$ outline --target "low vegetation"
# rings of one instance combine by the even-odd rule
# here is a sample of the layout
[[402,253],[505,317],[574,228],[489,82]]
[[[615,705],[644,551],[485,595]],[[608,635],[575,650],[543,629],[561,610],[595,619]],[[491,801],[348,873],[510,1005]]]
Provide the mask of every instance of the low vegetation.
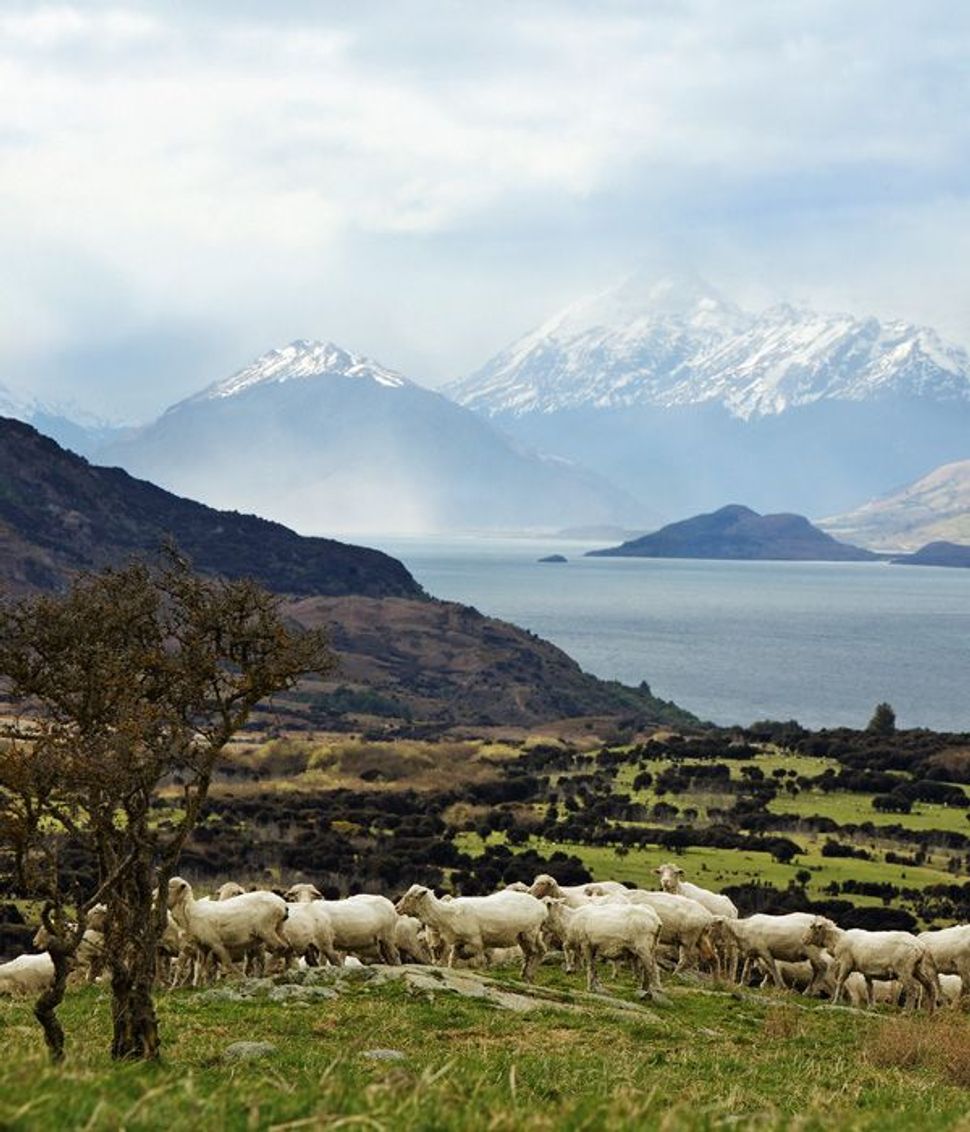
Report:
[[[323,1002],[229,1001],[218,993],[180,990],[159,995],[159,1016],[166,1039],[161,1064],[113,1066],[106,1057],[107,1016],[98,987],[71,992],[63,1008],[65,1023],[78,1037],[63,1068],[51,1070],[26,1003],[0,1003],[0,1032],[5,1048],[4,1088],[0,1094],[0,1126],[5,1128],[286,1129],[323,1127],[481,1129],[708,1129],[732,1127],[823,1129],[949,1129],[965,1117],[970,1020],[952,1011],[934,1020],[843,1010],[769,993],[702,989],[668,980],[668,1004],[637,1009],[626,975],[609,988],[632,1008],[625,1011],[564,992],[567,983],[557,966],[540,967],[538,987],[581,1002],[578,1008],[551,1004],[527,1014],[498,1009],[479,998],[407,992],[398,984],[372,988],[364,981]],[[267,1042],[276,1048],[265,1058],[237,1065],[227,1061],[226,1048],[242,1039]]]

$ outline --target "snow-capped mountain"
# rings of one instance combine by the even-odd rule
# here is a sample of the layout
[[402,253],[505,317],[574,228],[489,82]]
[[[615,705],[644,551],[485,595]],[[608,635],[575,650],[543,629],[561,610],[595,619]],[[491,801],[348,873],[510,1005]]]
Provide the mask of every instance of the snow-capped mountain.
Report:
[[169,408],[158,420],[98,453],[99,462],[113,462],[164,487],[221,508],[255,512],[312,534],[507,529],[554,529],[576,521],[643,520],[644,510],[629,496],[567,460],[542,458],[508,438],[489,422],[382,365],[330,343],[300,340],[262,355],[245,368]]
[[351,353],[332,343],[298,339],[281,348],[274,349],[257,358],[253,363],[227,378],[214,383],[187,400],[194,402],[217,399],[240,394],[256,386],[331,375],[343,378],[369,380],[389,388],[398,388],[410,383],[403,376],[359,355]]
[[66,447],[83,455],[87,455],[121,431],[119,427],[82,410],[73,405],[50,404],[41,401],[32,395],[14,390],[0,383],[0,416],[10,418],[29,424]]
[[444,388],[452,398],[493,420],[525,443],[572,457],[655,505],[665,518],[720,507],[726,499],[742,499],[763,511],[792,510],[814,515],[839,512],[925,472],[928,467],[970,455],[970,359],[964,349],[944,341],[934,330],[905,322],[823,313],[781,304],[757,314],[743,311],[697,278],[668,278],[655,282],[636,274],[593,298],[578,302],[496,355],[477,372]]
[[508,347],[470,376],[446,386],[444,391],[461,404],[491,414],[546,413],[583,406],[621,407],[642,403],[661,403],[678,376],[685,374],[693,359],[747,329],[752,319],[702,281],[693,277],[653,281],[638,273],[597,295],[578,301]]
[[652,284],[636,274],[613,288],[575,304],[502,351],[477,372],[446,387],[445,391],[460,403],[492,415],[546,413],[579,407],[612,408],[649,405],[665,408],[716,403],[741,420],[774,414],[824,399],[862,401],[891,394],[970,402],[970,360],[965,350],[943,341],[933,330],[900,321],[886,322],[844,314],[824,314],[783,304],[756,315],[745,313],[698,279],[666,278]]

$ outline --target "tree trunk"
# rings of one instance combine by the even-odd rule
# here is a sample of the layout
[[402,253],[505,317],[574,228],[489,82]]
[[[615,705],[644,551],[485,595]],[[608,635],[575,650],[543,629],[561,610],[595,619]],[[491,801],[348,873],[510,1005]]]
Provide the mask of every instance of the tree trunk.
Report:
[[52,1062],[59,1063],[64,1059],[65,1033],[55,1012],[63,999],[73,951],[66,949],[55,941],[51,941],[48,950],[54,965],[55,973],[50,987],[40,995],[34,1007],[34,1014],[43,1029],[45,1041],[49,1051]]
[[158,936],[153,898],[153,872],[147,838],[139,838],[140,828],[134,825],[130,831],[140,850],[130,868],[120,880],[108,904],[113,913],[111,939],[107,941],[111,965],[113,1034],[111,1052],[114,1060],[154,1060],[160,1057],[160,1035],[153,997]]
[[152,992],[152,982],[154,975],[153,969],[147,975],[141,970],[124,979],[114,978],[112,986],[113,997],[112,1012],[113,1023],[112,1058],[116,1060],[157,1060],[160,1055],[160,1039],[158,1023]]

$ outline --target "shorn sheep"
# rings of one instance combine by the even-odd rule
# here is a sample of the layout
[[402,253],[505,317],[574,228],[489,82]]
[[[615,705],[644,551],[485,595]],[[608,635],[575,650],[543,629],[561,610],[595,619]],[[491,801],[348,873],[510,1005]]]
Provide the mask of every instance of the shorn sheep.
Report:
[[539,899],[547,897],[564,900],[570,907],[579,907],[598,897],[627,894],[629,890],[619,882],[607,881],[568,886],[561,886],[550,874],[538,874],[530,887],[522,889]]
[[[172,877],[168,887],[168,907],[189,943],[199,948],[203,954],[211,953],[228,972],[237,971],[233,956],[243,955],[255,946],[261,945],[274,953],[287,954],[290,945],[281,932],[281,927],[288,915],[286,902],[272,892],[251,892],[220,901],[195,900],[190,883],[180,877]],[[193,982],[199,982],[198,969]]]
[[52,984],[54,976],[54,964],[49,954],[45,951],[38,954],[24,954],[9,962],[0,965],[0,994],[14,995],[40,994]]
[[402,915],[413,915],[439,934],[447,951],[447,965],[453,968],[458,951],[466,950],[483,966],[486,961],[485,948],[520,946],[524,955],[522,977],[530,982],[544,951],[540,933],[547,916],[547,906],[530,894],[507,890],[480,897],[457,897],[449,901],[438,899],[431,890],[421,885],[412,885],[397,903],[397,912]]
[[333,947],[335,951],[366,954],[376,949],[384,963],[396,965],[401,962],[395,939],[397,914],[391,901],[381,895],[359,894],[340,900],[323,900],[320,891],[312,884],[295,884],[286,892],[287,900],[297,904],[317,905],[328,917],[333,931]]
[[575,953],[581,955],[585,967],[588,991],[601,990],[596,973],[596,959],[600,957],[612,959],[630,958],[639,979],[641,989],[648,992],[659,987],[655,953],[661,930],[660,918],[649,907],[617,902],[592,903],[578,908],[569,907],[564,900],[547,897],[542,900],[548,908],[548,929],[562,941],[564,954],[569,962]]
[[961,984],[960,998],[970,996],[970,924],[962,924],[956,926],[934,930],[928,930],[920,933],[916,936],[932,957],[937,970],[940,975],[960,976]]
[[624,899],[630,903],[651,908],[661,920],[660,942],[678,948],[678,960],[675,968],[678,972],[699,962],[703,950],[713,957],[711,930],[715,917],[705,908],[689,898],[661,892],[636,889],[627,891]]
[[728,897],[683,880],[684,871],[681,867],[671,863],[666,863],[653,870],[659,877],[661,888],[665,892],[690,898],[701,904],[713,914],[730,918],[738,918],[739,914],[737,907]]
[[813,920],[806,933],[806,939],[811,945],[825,948],[833,955],[835,982],[832,1001],[839,1002],[847,977],[855,970],[865,978],[868,1005],[873,1005],[873,981],[898,979],[906,996],[907,1005],[915,1006],[924,996],[928,1009],[933,1010],[937,1004],[940,992],[935,963],[925,945],[910,933],[901,931],[869,931],[862,929],[841,930],[829,920],[819,917]]
[[[715,943],[736,951],[743,960],[741,981],[745,983],[752,963],[758,961],[770,975],[776,986],[782,989],[785,985],[777,965],[778,960],[793,963],[807,961],[811,964],[813,975],[808,987],[808,994],[816,989],[824,978],[829,965],[822,955],[823,944],[816,944],[808,938],[807,933],[812,924],[823,919],[810,913],[795,912],[781,915],[756,914],[749,917],[736,919],[717,917],[711,930]],[[834,927],[831,921],[824,921]]]

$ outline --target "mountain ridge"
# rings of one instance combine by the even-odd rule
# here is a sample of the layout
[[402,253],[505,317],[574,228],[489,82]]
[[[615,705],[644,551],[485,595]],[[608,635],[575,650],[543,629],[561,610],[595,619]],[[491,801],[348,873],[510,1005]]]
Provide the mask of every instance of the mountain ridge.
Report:
[[843,313],[823,313],[781,302],[758,313],[745,312],[703,283],[664,278],[649,286],[634,276],[555,315],[499,353],[472,374],[442,387],[459,402],[491,416],[549,413],[576,407],[616,408],[647,404],[663,408],[717,401],[741,420],[776,413],[823,399],[860,400],[883,395],[928,395],[970,402],[970,358],[964,348],[944,341],[934,330],[898,319],[885,321]]
[[576,522],[622,522],[644,513],[635,499],[591,472],[562,457],[542,457],[480,417],[378,363],[330,344],[303,339],[266,353],[241,370],[167,409],[157,420],[100,451],[97,458],[116,463],[169,489],[221,508],[247,507],[306,532],[375,533],[423,533],[437,530],[552,529]]

